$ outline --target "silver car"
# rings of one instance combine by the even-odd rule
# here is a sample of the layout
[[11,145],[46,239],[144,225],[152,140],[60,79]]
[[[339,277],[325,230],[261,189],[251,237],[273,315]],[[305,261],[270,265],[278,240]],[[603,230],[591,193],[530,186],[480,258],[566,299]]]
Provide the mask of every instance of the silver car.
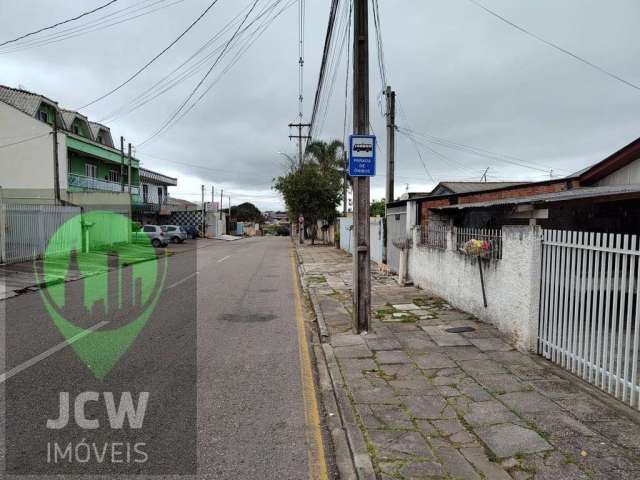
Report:
[[162,225],[161,228],[168,240],[172,243],[183,243],[188,237],[187,231],[180,226],[176,225]]
[[141,243],[150,242],[154,248],[166,247],[168,245],[169,241],[167,236],[159,226],[155,225],[143,225],[142,228],[134,227],[132,234],[132,240],[136,243]]

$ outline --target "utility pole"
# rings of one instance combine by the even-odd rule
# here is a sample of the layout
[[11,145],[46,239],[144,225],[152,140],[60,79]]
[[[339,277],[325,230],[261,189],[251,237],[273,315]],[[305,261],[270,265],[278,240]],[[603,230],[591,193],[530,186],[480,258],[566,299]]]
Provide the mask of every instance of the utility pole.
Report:
[[348,155],[346,151],[346,146],[345,149],[343,156],[344,156],[343,185],[343,217],[347,215],[348,191]]
[[[354,193],[354,236],[355,246],[353,258],[353,329],[355,333],[368,332],[370,325],[371,286],[370,273],[370,227],[369,223],[370,181],[369,177],[354,177],[353,189]],[[353,0],[354,13],[353,114],[354,133],[364,135],[369,134],[369,72],[368,29],[368,0]]]
[[484,172],[482,176],[480,181],[486,183],[487,181],[487,174],[490,168],[491,167],[487,167]]
[[396,96],[395,91],[392,91],[390,86],[387,86],[385,91],[386,105],[387,149],[387,157],[385,207],[385,214],[383,220],[383,256],[382,260],[385,265],[387,262],[388,243],[387,220],[387,209],[386,205],[394,200],[395,164],[395,98]]
[[203,238],[204,238],[206,234],[205,229],[205,200],[205,185],[201,185],[201,191],[202,211],[202,217],[201,224],[202,234]]
[[303,123],[292,123],[288,125],[291,129],[292,127],[298,128],[298,135],[289,135],[290,140],[294,138],[298,139],[298,153],[299,169],[301,169],[303,164],[303,152],[302,143],[303,139],[311,139],[311,136],[302,134],[302,128],[308,128],[312,125]]
[[131,143],[128,143],[128,171],[127,169],[128,177],[128,181],[129,203],[129,219],[131,220],[133,219],[132,212],[132,198],[131,187],[132,181],[131,177],[132,173],[131,166],[132,148]]
[[386,98],[387,144],[387,162],[386,201],[387,203],[392,202],[394,199],[395,161],[395,98],[396,96],[395,91],[392,91],[390,86],[386,86]]
[[231,197],[229,194],[228,199],[228,207],[229,205],[228,212],[228,217],[229,229],[229,233],[231,233]]
[[58,139],[57,135],[58,131],[57,116],[54,112],[53,127],[53,152],[54,174],[54,196],[56,204],[60,204],[61,199],[60,196],[59,165],[58,150]]
[[223,210],[223,189],[221,189],[220,192],[220,196],[219,215],[219,219],[222,220]]
[[[303,152],[302,143],[303,139],[311,139],[311,136],[302,134],[302,128],[311,128],[311,124],[299,123],[291,123],[288,125],[290,129],[294,127],[298,128],[298,135],[289,135],[289,139],[298,138],[298,169],[302,171],[303,165]],[[299,243],[302,244],[304,243],[304,237],[303,224],[300,222],[298,222],[299,239]],[[300,212],[296,212],[298,215],[298,219],[302,216]]]
[[124,138],[122,135],[120,138],[120,152],[121,156],[120,169],[120,175],[121,191],[123,192],[125,191],[124,184],[124,175],[123,177],[124,171]]

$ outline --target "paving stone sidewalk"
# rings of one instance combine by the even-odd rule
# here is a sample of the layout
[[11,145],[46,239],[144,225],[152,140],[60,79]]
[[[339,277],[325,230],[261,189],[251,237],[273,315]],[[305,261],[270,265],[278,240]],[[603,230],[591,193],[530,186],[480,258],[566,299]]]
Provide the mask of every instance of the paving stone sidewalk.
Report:
[[[351,256],[332,247],[304,246],[298,248],[304,285],[310,290],[329,332],[329,340],[341,374],[337,387],[345,389],[379,479],[476,479],[500,480],[550,479],[640,479],[640,426],[632,414],[616,407],[602,395],[584,388],[554,365],[535,356],[515,351],[492,326],[485,324],[414,287],[399,287],[393,277],[372,268],[373,331],[364,336],[353,335],[350,330],[351,284]],[[459,333],[447,332],[451,327],[471,327],[470,331]]]

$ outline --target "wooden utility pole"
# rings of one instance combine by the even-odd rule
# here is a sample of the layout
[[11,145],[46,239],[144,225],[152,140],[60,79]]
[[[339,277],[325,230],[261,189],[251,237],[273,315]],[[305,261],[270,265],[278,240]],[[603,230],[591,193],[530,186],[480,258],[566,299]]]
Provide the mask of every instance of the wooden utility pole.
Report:
[[[343,216],[347,216],[348,190],[348,155],[345,149],[343,162],[344,160],[343,180]],[[343,147],[346,149],[348,147]]]
[[57,116],[54,112],[53,127],[53,131],[52,135],[53,139],[53,146],[54,188],[54,196],[56,204],[60,204],[61,199],[60,192],[59,168],[58,147],[58,135],[57,137],[58,129],[57,120]]
[[303,139],[311,139],[310,135],[302,135],[302,128],[308,128],[312,125],[303,123],[292,123],[288,125],[291,129],[292,127],[298,128],[298,135],[289,135],[290,139],[296,138],[298,141],[298,160],[299,164],[298,166],[301,170],[303,163],[303,152],[302,143]]
[[[366,177],[354,177],[353,187],[354,195],[354,214],[353,218],[354,232],[353,279],[353,329],[355,333],[368,332],[370,325],[371,285],[370,274],[370,227],[369,223],[370,179]],[[364,135],[369,134],[369,67],[368,34],[368,0],[353,0],[354,14],[353,115],[354,133]]]
[[386,110],[387,144],[387,166],[386,189],[386,202],[388,203],[394,200],[395,160],[395,91],[392,91],[390,86],[386,86]]
[[202,213],[202,215],[201,226],[203,239],[206,235],[205,226],[206,219],[205,218],[206,211],[205,206],[205,185],[202,185],[201,188]]
[[219,215],[219,219],[222,220],[223,210],[223,189],[221,189],[220,192],[220,196]]
[[120,175],[121,191],[123,192],[125,191],[124,182],[124,150],[124,138],[122,135],[120,138],[120,153],[121,157],[120,168]]
[[129,208],[129,217],[130,221],[133,220],[132,211],[132,194],[131,190],[132,180],[131,176],[132,174],[131,166],[132,156],[132,148],[131,143],[128,143],[128,168],[127,172],[128,174],[128,178]]

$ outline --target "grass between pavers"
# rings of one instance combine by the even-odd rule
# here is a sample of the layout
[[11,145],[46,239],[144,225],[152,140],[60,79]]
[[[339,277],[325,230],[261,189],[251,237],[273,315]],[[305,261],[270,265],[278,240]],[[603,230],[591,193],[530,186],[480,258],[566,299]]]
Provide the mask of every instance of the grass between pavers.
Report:
[[326,283],[326,278],[322,275],[308,275],[304,277],[304,281],[308,284],[319,284]]

